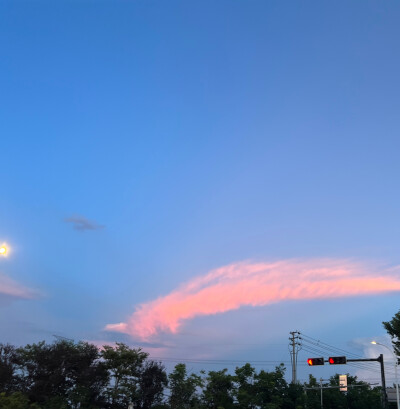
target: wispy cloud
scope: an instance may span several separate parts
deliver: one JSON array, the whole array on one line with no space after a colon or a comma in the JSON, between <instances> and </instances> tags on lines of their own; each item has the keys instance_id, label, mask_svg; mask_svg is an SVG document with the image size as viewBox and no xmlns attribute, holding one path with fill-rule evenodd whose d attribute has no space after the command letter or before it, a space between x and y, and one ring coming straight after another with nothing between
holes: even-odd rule
<instances>
[{"instance_id":1,"label":"wispy cloud","mask_svg":"<svg viewBox=\"0 0 400 409\"><path fill-rule=\"evenodd\" d=\"M126 323L110 324L105 327L106 330L123 332L142 339L149 339L161 332L177 333L184 322L199 316L211 315L237 309L243 306L261 306L285 300L297 300L318 299L375 294L393 291L400 291L400 283L399 272L397 268L385 269L371 268L355 261L323 259L321 260L287 260L269 263L240 262L225 266L193 279L170 293L152 301L139 305Z\"/></svg>"},{"instance_id":2,"label":"wispy cloud","mask_svg":"<svg viewBox=\"0 0 400 409\"><path fill-rule=\"evenodd\" d=\"M139 348L144 352L148 353L151 358L157 359L168 358L170 353L170 348L166 346L154 346L130 344L128 342L128 346L132 348L138 349ZM114 348L117 346L117 342L112 342L105 340L87 340L86 342L96 346L99 350L103 350L105 346L109 346Z\"/></svg>"},{"instance_id":3,"label":"wispy cloud","mask_svg":"<svg viewBox=\"0 0 400 409\"><path fill-rule=\"evenodd\" d=\"M74 229L78 231L94 230L98 230L103 228L105 227L104 225L100 225L95 222L89 220L82 216L72 216L67 218L63 219L66 223L70 223L72 224Z\"/></svg>"},{"instance_id":4,"label":"wispy cloud","mask_svg":"<svg viewBox=\"0 0 400 409\"><path fill-rule=\"evenodd\" d=\"M4 296L23 299L31 299L36 298L40 295L37 291L21 285L7 276L0 273L0 297Z\"/></svg>"}]
</instances>

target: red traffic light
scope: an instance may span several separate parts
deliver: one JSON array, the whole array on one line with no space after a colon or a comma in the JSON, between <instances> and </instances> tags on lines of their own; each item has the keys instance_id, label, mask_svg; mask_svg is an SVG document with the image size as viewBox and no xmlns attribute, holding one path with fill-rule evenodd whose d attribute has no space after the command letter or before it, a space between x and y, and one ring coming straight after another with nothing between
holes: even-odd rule
<instances>
[{"instance_id":1,"label":"red traffic light","mask_svg":"<svg viewBox=\"0 0 400 409\"><path fill-rule=\"evenodd\" d=\"M309 366L324 365L324 358L322 357L320 358L309 358L308 357L307 362Z\"/></svg>"},{"instance_id":2,"label":"red traffic light","mask_svg":"<svg viewBox=\"0 0 400 409\"><path fill-rule=\"evenodd\" d=\"M328 362L329 360L329 364L346 364L347 362L347 358L344 356L340 356L338 357L329 357Z\"/></svg>"}]
</instances>

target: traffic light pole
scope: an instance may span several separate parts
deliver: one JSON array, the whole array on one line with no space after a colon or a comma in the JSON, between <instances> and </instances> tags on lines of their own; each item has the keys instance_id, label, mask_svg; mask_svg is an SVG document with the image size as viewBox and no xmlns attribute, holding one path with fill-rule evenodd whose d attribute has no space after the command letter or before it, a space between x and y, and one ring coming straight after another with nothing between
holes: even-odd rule
<instances>
[{"instance_id":1,"label":"traffic light pole","mask_svg":"<svg viewBox=\"0 0 400 409\"><path fill-rule=\"evenodd\" d=\"M386 390L386 386L384 369L384 365L383 354L379 354L381 355L379 357L374 359L375 358L366 359L368 358L362 359L347 359L347 362L366 362L370 361L379 362L380 364L381 374L382 394L381 400L382 402L382 408L388 408L388 403Z\"/></svg>"}]
</instances>

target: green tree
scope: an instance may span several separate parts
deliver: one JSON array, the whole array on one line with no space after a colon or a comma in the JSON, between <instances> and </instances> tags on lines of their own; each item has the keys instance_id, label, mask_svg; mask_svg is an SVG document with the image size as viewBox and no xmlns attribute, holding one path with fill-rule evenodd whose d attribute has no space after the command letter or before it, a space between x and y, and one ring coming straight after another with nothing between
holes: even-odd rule
<instances>
[{"instance_id":1,"label":"green tree","mask_svg":"<svg viewBox=\"0 0 400 409\"><path fill-rule=\"evenodd\" d=\"M348 385L357 385L357 387L352 387L348 388L348 391L346 396L349 409L381 409L381 388L373 388L367 383L362 381L358 381L356 376L352 376L348 375ZM335 375L335 384L338 384L338 375Z\"/></svg>"},{"instance_id":2,"label":"green tree","mask_svg":"<svg viewBox=\"0 0 400 409\"><path fill-rule=\"evenodd\" d=\"M148 354L142 351L140 348L136 349L131 348L123 343L117 343L116 347L104 346L101 356L112 380L112 384L108 387L108 401L113 409L123 408L127 408L130 403L137 399L139 392L138 386L140 375L141 377L144 362L148 358Z\"/></svg>"},{"instance_id":3,"label":"green tree","mask_svg":"<svg viewBox=\"0 0 400 409\"><path fill-rule=\"evenodd\" d=\"M23 380L24 388L31 401L41 404L57 399L57 403L54 404L54 409L58 408L67 407L67 392L72 386L72 380L66 377L65 364L64 364L67 357L67 350L69 346L65 342L62 346L63 351L59 354L54 354L54 348L52 351L52 346L43 341L36 344L28 345L18 350L23 374Z\"/></svg>"},{"instance_id":4,"label":"green tree","mask_svg":"<svg viewBox=\"0 0 400 409\"><path fill-rule=\"evenodd\" d=\"M156 405L161 405L164 399L164 388L168 385L167 378L164 366L161 363L153 361L146 361L143 365L138 379L135 397L131 400L135 403L135 407L139 409L149 409Z\"/></svg>"},{"instance_id":5,"label":"green tree","mask_svg":"<svg viewBox=\"0 0 400 409\"><path fill-rule=\"evenodd\" d=\"M209 371L206 380L206 385L202 395L202 399L206 408L213 409L229 409L234 408L233 389L234 388L233 379L232 375L227 373L227 368L219 371Z\"/></svg>"},{"instance_id":6,"label":"green tree","mask_svg":"<svg viewBox=\"0 0 400 409\"><path fill-rule=\"evenodd\" d=\"M322 391L323 399L323 405L325 408L338 409L381 409L380 394L380 388L371 388L369 384L357 380L356 376L347 375L348 387L348 391L345 393L339 390L339 375L337 374L328 379L330 380L321 385L326 388ZM306 387L315 387L315 390L307 390L307 409L320 409L321 406L320 401L321 394L320 393L319 384L314 377L310 375L310 379L308 384L305 384Z\"/></svg>"},{"instance_id":7,"label":"green tree","mask_svg":"<svg viewBox=\"0 0 400 409\"><path fill-rule=\"evenodd\" d=\"M67 341L60 341L52 344L47 344L43 342L26 346L18 349L19 361L22 373L22 391L26 393L31 402L36 402L45 408L53 409L90 408L98 406L104 401L103 394L104 389L108 382L108 373L104 363L100 362L100 356L96 346L82 342L77 344Z\"/></svg>"},{"instance_id":8,"label":"green tree","mask_svg":"<svg viewBox=\"0 0 400 409\"><path fill-rule=\"evenodd\" d=\"M288 386L284 377L285 369L283 365L279 365L273 372L269 372L262 370L257 374L255 376L255 390L257 406L270 409L280 409L288 399Z\"/></svg>"},{"instance_id":9,"label":"green tree","mask_svg":"<svg viewBox=\"0 0 400 409\"><path fill-rule=\"evenodd\" d=\"M286 392L283 397L282 409L302 409L306 407L306 398L304 392L304 390L302 386L298 384L293 384L291 383L287 385Z\"/></svg>"},{"instance_id":10,"label":"green tree","mask_svg":"<svg viewBox=\"0 0 400 409\"><path fill-rule=\"evenodd\" d=\"M3 391L0 395L0 409L42 409L36 404L30 404L28 397L24 395L20 392L16 392L10 395L6 395Z\"/></svg>"},{"instance_id":11,"label":"green tree","mask_svg":"<svg viewBox=\"0 0 400 409\"><path fill-rule=\"evenodd\" d=\"M328 383L323 383L323 387L336 387L331 389L323 389L323 401L324 407L335 409L348 409L348 404L346 394L340 391L338 387L339 385L339 375L335 375L330 378ZM348 384L351 384L351 379L348 377Z\"/></svg>"},{"instance_id":12,"label":"green tree","mask_svg":"<svg viewBox=\"0 0 400 409\"><path fill-rule=\"evenodd\" d=\"M393 316L393 317L390 321L382 323L384 327L388 333L391 337L394 350L397 356L400 357L400 311Z\"/></svg>"},{"instance_id":13,"label":"green tree","mask_svg":"<svg viewBox=\"0 0 400 409\"><path fill-rule=\"evenodd\" d=\"M68 399L71 404L72 408L90 409L104 406L105 400L104 392L109 382L110 377L104 362L100 360L100 354L97 346L84 342L78 342L72 350L69 374L73 380L73 386L68 393Z\"/></svg>"},{"instance_id":14,"label":"green tree","mask_svg":"<svg viewBox=\"0 0 400 409\"><path fill-rule=\"evenodd\" d=\"M319 409L321 408L320 399L320 391L317 389L305 389L305 393L307 405L307 409ZM305 383L304 386L306 388L318 388L319 384L316 379L313 375L309 374L309 379L308 383Z\"/></svg>"},{"instance_id":15,"label":"green tree","mask_svg":"<svg viewBox=\"0 0 400 409\"><path fill-rule=\"evenodd\" d=\"M256 408L256 404L255 373L255 369L248 363L241 367L237 367L235 371L235 375L233 379L235 383L235 387L234 394L236 402L237 402L236 407L242 409L252 409Z\"/></svg>"},{"instance_id":16,"label":"green tree","mask_svg":"<svg viewBox=\"0 0 400 409\"><path fill-rule=\"evenodd\" d=\"M202 386L203 384L201 377L195 374L188 375L185 364L180 363L176 365L173 372L168 375L170 392L169 403L171 409L189 409L199 405L199 398L196 392L198 388Z\"/></svg>"},{"instance_id":17,"label":"green tree","mask_svg":"<svg viewBox=\"0 0 400 409\"><path fill-rule=\"evenodd\" d=\"M18 390L20 382L20 378L18 372L18 355L17 351L15 347L9 344L0 344L0 391L9 393Z\"/></svg>"}]
</instances>

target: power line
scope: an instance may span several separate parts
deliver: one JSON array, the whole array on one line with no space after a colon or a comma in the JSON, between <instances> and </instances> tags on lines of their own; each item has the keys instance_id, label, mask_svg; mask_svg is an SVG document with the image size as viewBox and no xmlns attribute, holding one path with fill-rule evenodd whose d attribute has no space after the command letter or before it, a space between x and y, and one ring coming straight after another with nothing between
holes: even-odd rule
<instances>
[{"instance_id":1,"label":"power line","mask_svg":"<svg viewBox=\"0 0 400 409\"><path fill-rule=\"evenodd\" d=\"M334 346L316 339L307 335L303 333L301 333L302 339L306 338L305 339L306 342L313 343L317 345L325 346L325 348L331 350L336 351L359 358L363 358L362 356L343 349Z\"/></svg>"},{"instance_id":2,"label":"power line","mask_svg":"<svg viewBox=\"0 0 400 409\"><path fill-rule=\"evenodd\" d=\"M161 357L157 357L151 356L151 359L158 360L164 362L183 363L206 364L217 365L215 364L229 365L233 365L244 364L248 363L254 365L261 366L265 366L285 364L289 364L290 361L260 360L229 360L207 359L200 359L181 358L167 357L169 358Z\"/></svg>"},{"instance_id":3,"label":"power line","mask_svg":"<svg viewBox=\"0 0 400 409\"><path fill-rule=\"evenodd\" d=\"M324 355L326 352L326 350L331 351L333 350L336 354L338 352L334 351L335 347L329 348L327 348L323 346L321 347L314 347L315 343L312 343L313 346L305 345L303 343L303 349L308 351L312 353ZM352 362L351 362L346 363L350 366L360 369L368 371L376 372L377 370L374 364L375 363L363 362L365 363L359 362L356 363ZM340 353L346 353L347 356L356 355L349 352L339 348L335 348L340 351L342 352ZM386 368L386 372L389 374L394 375L394 371L393 369L389 367L390 368Z\"/></svg>"}]
</instances>

